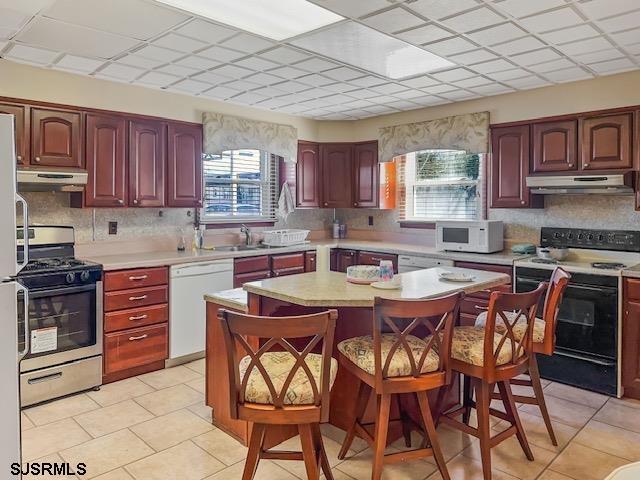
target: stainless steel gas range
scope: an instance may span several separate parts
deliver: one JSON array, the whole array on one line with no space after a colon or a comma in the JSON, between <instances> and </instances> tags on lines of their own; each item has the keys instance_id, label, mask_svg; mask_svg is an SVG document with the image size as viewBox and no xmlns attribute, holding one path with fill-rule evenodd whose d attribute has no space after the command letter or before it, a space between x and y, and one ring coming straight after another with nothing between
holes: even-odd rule
<instances>
[{"instance_id":1,"label":"stainless steel gas range","mask_svg":"<svg viewBox=\"0 0 640 480\"><path fill-rule=\"evenodd\" d=\"M72 227L47 226L32 226L27 229L27 243L28 263L17 276L19 282L29 290L27 324L22 314L18 316L19 349L28 351L20 365L20 383L21 403L23 407L101 385L102 375L102 266L94 263L74 259L74 231ZM24 254L25 236L24 229L20 227L18 231L18 256L21 260Z\"/></svg>"},{"instance_id":2,"label":"stainless steel gas range","mask_svg":"<svg viewBox=\"0 0 640 480\"><path fill-rule=\"evenodd\" d=\"M536 258L515 261L515 287L518 292L533 290L540 281L547 281L557 264L573 275L560 307L556 334L556 353L551 357L540 355L538 361L542 377L555 381L619 397L621 393L621 377L620 364L621 352L622 270L640 263L640 231L610 231L558 228L542 228L540 246L566 247L570 250L567 258L561 262L546 261Z\"/></svg>"}]
</instances>

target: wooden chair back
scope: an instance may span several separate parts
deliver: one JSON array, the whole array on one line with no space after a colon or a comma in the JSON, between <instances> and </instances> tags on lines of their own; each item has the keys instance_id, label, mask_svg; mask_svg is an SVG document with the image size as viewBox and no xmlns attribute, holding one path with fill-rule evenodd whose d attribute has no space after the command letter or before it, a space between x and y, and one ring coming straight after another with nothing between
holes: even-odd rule
<instances>
[{"instance_id":1,"label":"wooden chair back","mask_svg":"<svg viewBox=\"0 0 640 480\"><path fill-rule=\"evenodd\" d=\"M534 351L548 355L553 355L555 347L556 330L560 304L567 286L572 276L560 267L556 267L553 272L551 277L545 299L542 318L545 323L544 342L534 344Z\"/></svg>"},{"instance_id":2,"label":"wooden chair back","mask_svg":"<svg viewBox=\"0 0 640 480\"><path fill-rule=\"evenodd\" d=\"M485 377L493 377L499 368L511 377L512 372L505 372L514 368L524 368L528 364L529 358L533 351L533 330L538 304L547 287L546 283L542 282L534 291L523 293L506 293L494 291L490 295L487 318L484 333L484 351L483 368ZM525 333L520 337L514 333L514 327L525 318L527 324ZM497 362L503 350L510 347L511 354L508 362L501 365ZM496 322L499 318L506 328L496 331ZM494 344L496 337L500 338L498 342Z\"/></svg>"},{"instance_id":3,"label":"wooden chair back","mask_svg":"<svg viewBox=\"0 0 640 480\"><path fill-rule=\"evenodd\" d=\"M444 373L445 383L449 382L451 377L450 356L453 326L458 316L461 300L465 297L462 291L443 297L424 300L398 300L376 297L374 301L373 316L373 334L376 389L381 389L384 382L389 379L389 367L395 353L404 350L409 359L411 371L408 377L393 377L392 380L397 383L400 379L411 380L436 373ZM410 346L407 341L408 336L414 334L419 327L424 331L428 332L428 336L418 335L426 341L426 347L417 361ZM421 373L429 352L436 352L439 357L439 365L436 371L425 374ZM382 334L394 334L394 341L386 358L382 358Z\"/></svg>"},{"instance_id":4,"label":"wooden chair back","mask_svg":"<svg viewBox=\"0 0 640 480\"><path fill-rule=\"evenodd\" d=\"M227 360L230 383L230 410L232 418L237 419L239 408L251 404L245 401L247 385L252 372L256 369L264 381L271 395L273 409L281 411L286 411L285 399L288 389L298 371L303 371L310 383L313 394L313 404L308 407L320 409L321 421L328 421L330 386L330 370L336 322L338 316L337 311L333 310L308 315L284 317L268 317L248 315L220 309L219 315L227 351ZM269 351L286 351L294 357L295 363L278 392L262 361L262 356ZM322 358L320 379L317 383L305 360L322 342L321 352ZM243 379L240 377L239 364L244 356L251 358ZM309 339L302 351L298 351L288 340L303 341ZM247 337L254 337L254 341L249 342Z\"/></svg>"}]
</instances>

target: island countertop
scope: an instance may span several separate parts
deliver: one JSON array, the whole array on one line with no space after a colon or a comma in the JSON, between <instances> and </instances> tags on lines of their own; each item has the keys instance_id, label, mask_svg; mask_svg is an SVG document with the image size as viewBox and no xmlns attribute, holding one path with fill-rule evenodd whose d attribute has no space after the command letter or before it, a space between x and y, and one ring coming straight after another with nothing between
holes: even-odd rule
<instances>
[{"instance_id":1,"label":"island countertop","mask_svg":"<svg viewBox=\"0 0 640 480\"><path fill-rule=\"evenodd\" d=\"M346 281L346 274L337 272L313 272L246 283L243 288L249 293L271 298L294 304L311 307L373 307L375 297L395 299L419 299L439 297L461 290L471 293L510 283L510 278L507 274L453 267L438 267L400 274L401 288L393 290L378 289L370 286L353 284ZM466 273L470 274L475 278L469 282L455 282L443 280L438 275L444 271Z\"/></svg>"}]
</instances>

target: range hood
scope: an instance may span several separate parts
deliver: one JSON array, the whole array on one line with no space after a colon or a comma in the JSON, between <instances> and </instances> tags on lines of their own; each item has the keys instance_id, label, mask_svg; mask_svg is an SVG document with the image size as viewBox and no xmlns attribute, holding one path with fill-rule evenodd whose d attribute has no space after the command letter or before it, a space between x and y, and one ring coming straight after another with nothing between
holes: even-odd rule
<instances>
[{"instance_id":1,"label":"range hood","mask_svg":"<svg viewBox=\"0 0 640 480\"><path fill-rule=\"evenodd\" d=\"M526 184L533 194L589 194L612 195L628 195L633 194L633 185L631 172L624 174L585 175L575 176L531 176L526 178Z\"/></svg>"},{"instance_id":2,"label":"range hood","mask_svg":"<svg viewBox=\"0 0 640 480\"><path fill-rule=\"evenodd\" d=\"M58 191L73 192L82 191L88 180L88 174L86 170L76 169L66 169L58 168L52 169L30 168L28 169L18 169L17 174L18 191Z\"/></svg>"}]
</instances>

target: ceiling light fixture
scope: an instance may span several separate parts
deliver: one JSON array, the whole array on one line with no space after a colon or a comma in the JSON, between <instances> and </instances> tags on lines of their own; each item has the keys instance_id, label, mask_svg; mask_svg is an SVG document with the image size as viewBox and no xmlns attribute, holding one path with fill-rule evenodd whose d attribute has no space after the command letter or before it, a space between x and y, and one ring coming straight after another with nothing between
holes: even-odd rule
<instances>
[{"instance_id":1,"label":"ceiling light fixture","mask_svg":"<svg viewBox=\"0 0 640 480\"><path fill-rule=\"evenodd\" d=\"M275 1L255 0L156 0L159 2L200 16L278 41L296 36L342 20L341 16L305 0L279 0Z\"/></svg>"}]
</instances>

